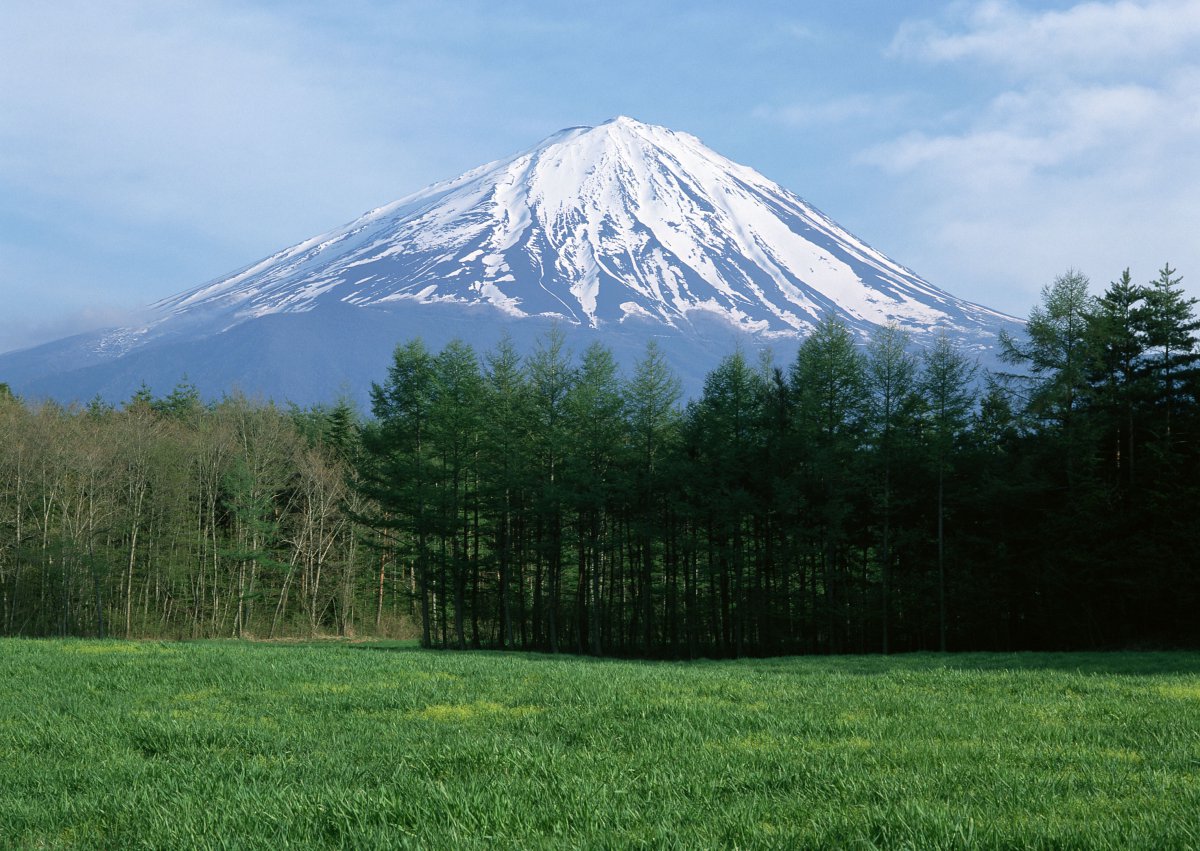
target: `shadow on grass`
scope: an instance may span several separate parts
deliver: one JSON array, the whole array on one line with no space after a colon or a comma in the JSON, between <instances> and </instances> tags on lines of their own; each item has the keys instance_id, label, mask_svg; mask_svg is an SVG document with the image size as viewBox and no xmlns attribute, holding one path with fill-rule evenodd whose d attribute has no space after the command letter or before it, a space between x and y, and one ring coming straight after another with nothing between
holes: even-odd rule
<instances>
[{"instance_id":1,"label":"shadow on grass","mask_svg":"<svg viewBox=\"0 0 1200 851\"><path fill-rule=\"evenodd\" d=\"M345 644L348 649L382 652L401 653L416 653L433 652L421 647L419 640L413 639L409 640L395 640L365 641Z\"/></svg>"},{"instance_id":2,"label":"shadow on grass","mask_svg":"<svg viewBox=\"0 0 1200 851\"><path fill-rule=\"evenodd\" d=\"M788 673L816 670L847 675L877 675L938 670L951 670L967 672L1050 671L1069 673L1136 676L1177 675L1200 675L1200 653L1189 651L1089 651L1081 652L949 653L913 653L888 656L807 656L756 660L754 664L761 670Z\"/></svg>"},{"instance_id":3,"label":"shadow on grass","mask_svg":"<svg viewBox=\"0 0 1200 851\"><path fill-rule=\"evenodd\" d=\"M817 672L833 674L871 676L939 670L953 670L966 672L1051 671L1070 673L1136 676L1181 675L1200 676L1200 651L1117 651L974 653L909 653L890 655L801 655L736 659L702 658L694 660L659 659L613 656L598 657L568 653L553 654L533 651L486 649L459 650L421 647L418 640L353 643L345 646L358 650L446 655L462 653L528 660L532 663L543 662L593 664L632 664L642 666L723 667L789 675Z\"/></svg>"},{"instance_id":4,"label":"shadow on grass","mask_svg":"<svg viewBox=\"0 0 1200 851\"><path fill-rule=\"evenodd\" d=\"M206 646L220 646L238 648L249 648L253 647L303 650L322 649L349 649L394 652L425 652L417 639L373 639L361 640L341 638L284 638L272 639L250 638L188 638L178 640L178 644Z\"/></svg>"}]
</instances>

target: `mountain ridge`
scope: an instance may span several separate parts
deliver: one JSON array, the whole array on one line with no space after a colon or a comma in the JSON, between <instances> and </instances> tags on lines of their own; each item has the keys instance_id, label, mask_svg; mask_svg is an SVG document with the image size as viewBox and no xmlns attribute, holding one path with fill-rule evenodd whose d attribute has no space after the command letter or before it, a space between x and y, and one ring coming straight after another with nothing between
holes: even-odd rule
<instances>
[{"instance_id":1,"label":"mountain ridge","mask_svg":"<svg viewBox=\"0 0 1200 851\"><path fill-rule=\"evenodd\" d=\"M807 202L755 171L713 152L694 136L620 116L593 127L566 127L528 149L424 188L225 276L154 303L150 320L141 326L115 329L69 343L81 369L118 365L136 353L210 339L218 347L221 335L270 316L333 312L334 306L379 311L391 317L394 337L419 331L438 339L433 325L451 315L434 305L524 332L549 322L602 335L659 333L692 339L691 350L681 342L677 360L711 359L713 338L729 334L754 346L767 342L790 347L824 315L835 312L863 339L878 325L894 321L919 340L946 331L967 350L983 354L994 347L998 331L1021 320L948 294L854 236ZM56 396L52 369L30 384ZM366 384L349 363L343 380L359 386ZM355 334L344 314L338 313L337 334ZM41 354L65 359L64 340ZM259 382L252 390L273 395L271 382ZM385 335L387 322L363 321ZM0 355L0 369L21 361ZM321 341L296 339L295 345L319 346Z\"/></svg>"}]
</instances>

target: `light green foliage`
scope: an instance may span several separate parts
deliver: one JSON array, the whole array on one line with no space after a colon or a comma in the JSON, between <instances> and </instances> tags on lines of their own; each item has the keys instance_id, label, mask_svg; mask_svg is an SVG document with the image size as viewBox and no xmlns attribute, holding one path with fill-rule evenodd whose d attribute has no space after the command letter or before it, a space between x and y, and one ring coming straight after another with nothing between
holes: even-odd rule
<instances>
[{"instance_id":1,"label":"light green foliage","mask_svg":"<svg viewBox=\"0 0 1200 851\"><path fill-rule=\"evenodd\" d=\"M680 664L554 659L531 655L429 653L398 645L177 644L7 640L0 650L0 847L27 848L610 848L1187 848L1200 843L1200 655L1192 653L850 657Z\"/></svg>"},{"instance_id":2,"label":"light green foliage","mask_svg":"<svg viewBox=\"0 0 1200 851\"><path fill-rule=\"evenodd\" d=\"M823 319L801 345L791 371L791 381L815 439L832 444L853 438L861 428L868 401L866 362L848 328L833 315Z\"/></svg>"},{"instance_id":3,"label":"light green foliage","mask_svg":"<svg viewBox=\"0 0 1200 851\"><path fill-rule=\"evenodd\" d=\"M941 334L924 354L923 369L919 385L924 397L927 421L935 454L940 457L948 454L953 444L966 430L976 399L975 389L972 383L976 369L945 335Z\"/></svg>"},{"instance_id":4,"label":"light green foliage","mask_svg":"<svg viewBox=\"0 0 1200 851\"><path fill-rule=\"evenodd\" d=\"M1002 330L1000 338L1002 359L1029 373L1026 379L1031 414L1059 424L1064 431L1070 432L1072 418L1079 405L1082 389L1086 382L1089 359L1087 349L1089 321L1095 310L1095 299L1088 294L1089 278L1075 270L1070 270L1042 289L1042 303L1031 309L1026 327L1026 340L1018 341Z\"/></svg>"}]
</instances>

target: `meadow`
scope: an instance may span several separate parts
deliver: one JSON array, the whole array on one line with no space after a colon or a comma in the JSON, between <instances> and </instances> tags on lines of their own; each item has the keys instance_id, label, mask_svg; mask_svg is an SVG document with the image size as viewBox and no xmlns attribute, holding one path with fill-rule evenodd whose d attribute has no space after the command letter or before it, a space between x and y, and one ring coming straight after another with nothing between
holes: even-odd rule
<instances>
[{"instance_id":1,"label":"meadow","mask_svg":"<svg viewBox=\"0 0 1200 851\"><path fill-rule=\"evenodd\" d=\"M434 652L400 644L180 643L0 640L0 847L23 848L831 848L1192 848L1200 846L1200 653L906 655L897 657L817 657L684 663L611 661L516 654Z\"/></svg>"}]
</instances>

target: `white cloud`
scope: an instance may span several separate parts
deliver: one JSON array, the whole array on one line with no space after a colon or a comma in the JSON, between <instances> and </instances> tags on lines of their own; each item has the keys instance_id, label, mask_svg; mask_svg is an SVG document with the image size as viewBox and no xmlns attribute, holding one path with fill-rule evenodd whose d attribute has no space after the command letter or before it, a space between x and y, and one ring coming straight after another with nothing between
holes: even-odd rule
<instances>
[{"instance_id":1,"label":"white cloud","mask_svg":"<svg viewBox=\"0 0 1200 851\"><path fill-rule=\"evenodd\" d=\"M1200 248L1194 237L1200 218L1200 67L1189 48L1200 47L1200 3L1190 0L1083 2L1063 11L1033 13L1008 2L985 2L960 17L958 30L948 32L924 21L903 26L894 42L895 53L951 65L980 61L1019 72L1017 77L976 86L975 99L945 107L941 114L925 116L924 130L912 129L866 150L861 157L906 184L906 193L923 201L914 205L907 225L921 249L907 261L951 290L964 269L978 288L970 296L1006 309L1023 311L1036 301L1039 286L1067 267L1082 267L1100 288L1130 264L1136 277L1149 279L1165 260L1179 267L1194 291L1200 292Z\"/></svg>"},{"instance_id":2,"label":"white cloud","mask_svg":"<svg viewBox=\"0 0 1200 851\"><path fill-rule=\"evenodd\" d=\"M1018 71L1035 73L1058 72L1093 74L1113 72L1128 74L1136 69L1161 67L1165 62L1192 54L1200 44L1200 0L1121 0L1117 2L1083 2L1061 11L1032 12L1005 0L989 0L968 6L956 5L951 17L956 28L950 32L941 24L929 21L910 22L901 27L890 47L894 54L938 62L974 60Z\"/></svg>"},{"instance_id":3,"label":"white cloud","mask_svg":"<svg viewBox=\"0 0 1200 851\"><path fill-rule=\"evenodd\" d=\"M895 173L926 167L938 169L957 183L988 190L1034 177L1036 173L1062 168L1100 179L1132 161L1151 161L1165 152L1181 154L1180 160L1162 160L1163 166L1174 167L1195 143L1200 124L1200 90L1197 86L1197 69L1182 69L1158 88L1136 84L1102 85L1073 85L1001 93L974 117L967 128L957 132L934 135L914 132L866 151L863 159Z\"/></svg>"},{"instance_id":4,"label":"white cloud","mask_svg":"<svg viewBox=\"0 0 1200 851\"><path fill-rule=\"evenodd\" d=\"M890 119L907 104L908 98L902 96L855 93L846 96L821 100L815 99L776 106L764 104L756 107L751 113L754 118L794 128L815 128L857 121Z\"/></svg>"},{"instance_id":5,"label":"white cloud","mask_svg":"<svg viewBox=\"0 0 1200 851\"><path fill-rule=\"evenodd\" d=\"M221 273L311 233L317 233L443 176L434 156L421 166L420 147L404 145L409 125L440 99L453 95L452 83L413 74L414 85L396 87L395 80L424 61L402 50L392 54L356 53L294 9L277 10L226 0L160 4L138 0L65 0L6 7L0 38L0 217L5 227L4 263L0 264L0 299L5 304L0 349L36 342L38 335L105 322L110 312L71 312L73 305L148 301ZM52 304L71 315L60 324L41 321Z\"/></svg>"},{"instance_id":6,"label":"white cloud","mask_svg":"<svg viewBox=\"0 0 1200 851\"><path fill-rule=\"evenodd\" d=\"M348 159L378 155L379 140L364 132L355 112L358 93L329 71L321 56L306 55L305 36L278 17L221 4L190 4L159 13L155 4L121 2L34 4L7 12L0 47L6 61L0 64L0 185L41 195L54 193L77 202L82 194L112 207L110 213L137 221L162 220L202 223L216 207L236 208L246 215L264 212L263 198L295 198L303 191L352 198L364 188L350 169L337 178L323 161L329 150L343 150Z\"/></svg>"},{"instance_id":7,"label":"white cloud","mask_svg":"<svg viewBox=\"0 0 1200 851\"><path fill-rule=\"evenodd\" d=\"M816 40L821 37L820 30L811 23L795 21L784 26L784 32L794 39L805 42L810 42Z\"/></svg>"},{"instance_id":8,"label":"white cloud","mask_svg":"<svg viewBox=\"0 0 1200 851\"><path fill-rule=\"evenodd\" d=\"M28 348L45 342L99 329L136 325L149 318L145 308L131 309L110 305L90 305L82 309L64 308L55 312L53 318L42 318L0 319L0 353Z\"/></svg>"}]
</instances>

